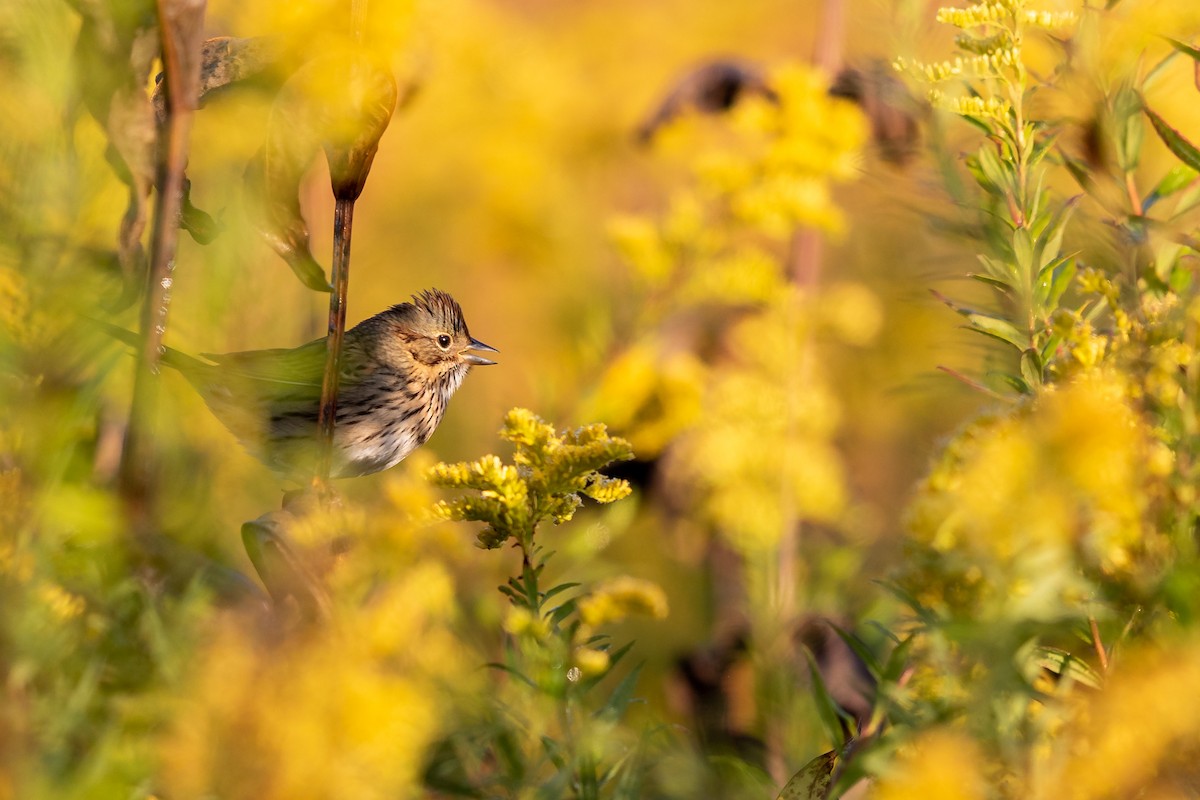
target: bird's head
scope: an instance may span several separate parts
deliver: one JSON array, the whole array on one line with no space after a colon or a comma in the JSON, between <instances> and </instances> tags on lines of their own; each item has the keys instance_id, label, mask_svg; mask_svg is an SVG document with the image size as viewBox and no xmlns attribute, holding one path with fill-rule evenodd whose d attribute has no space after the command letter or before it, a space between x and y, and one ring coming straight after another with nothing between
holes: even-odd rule
<instances>
[{"instance_id":1,"label":"bird's head","mask_svg":"<svg viewBox=\"0 0 1200 800\"><path fill-rule=\"evenodd\" d=\"M398 368L412 369L431 382L440 382L450 377L462 378L470 366L491 365L497 363L473 351L498 352L494 348L475 339L470 335L460 306L449 294L432 288L414 297L412 302L400 304L379 315L384 323L381 356Z\"/></svg>"}]
</instances>

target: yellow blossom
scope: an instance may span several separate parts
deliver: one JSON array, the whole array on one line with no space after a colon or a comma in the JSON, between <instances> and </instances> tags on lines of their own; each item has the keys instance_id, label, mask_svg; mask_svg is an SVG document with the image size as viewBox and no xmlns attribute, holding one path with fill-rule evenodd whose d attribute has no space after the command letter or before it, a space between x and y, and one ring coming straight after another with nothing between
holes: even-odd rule
<instances>
[{"instance_id":1,"label":"yellow blossom","mask_svg":"<svg viewBox=\"0 0 1200 800\"><path fill-rule=\"evenodd\" d=\"M870 796L874 800L979 800L987 796L982 757L974 743L961 733L946 729L935 729L922 734L901 749L898 759L881 777Z\"/></svg>"},{"instance_id":2,"label":"yellow blossom","mask_svg":"<svg viewBox=\"0 0 1200 800\"><path fill-rule=\"evenodd\" d=\"M1142 653L1124 660L1103 691L1080 708L1063 752L1063 766L1038 797L1086 800L1114 797L1159 796L1175 783L1171 776L1176 771L1181 779L1194 774L1194 754L1200 746L1200 695L1194 690L1200 683L1200 648L1195 641L1155 652Z\"/></svg>"},{"instance_id":3,"label":"yellow blossom","mask_svg":"<svg viewBox=\"0 0 1200 800\"><path fill-rule=\"evenodd\" d=\"M593 627L620 621L632 614L642 614L657 619L665 618L669 612L665 592L654 582L623 575L598 585L578 603L580 620L586 625Z\"/></svg>"},{"instance_id":4,"label":"yellow blossom","mask_svg":"<svg viewBox=\"0 0 1200 800\"><path fill-rule=\"evenodd\" d=\"M86 603L84 599L67 591L60 586L46 582L41 582L38 587L37 594L40 599L60 621L65 621L79 616L86 608Z\"/></svg>"},{"instance_id":5,"label":"yellow blossom","mask_svg":"<svg viewBox=\"0 0 1200 800\"><path fill-rule=\"evenodd\" d=\"M579 668L583 675L589 677L603 674L608 668L610 664L610 658L606 652L586 647L581 647L576 649L573 655L574 664Z\"/></svg>"}]
</instances>

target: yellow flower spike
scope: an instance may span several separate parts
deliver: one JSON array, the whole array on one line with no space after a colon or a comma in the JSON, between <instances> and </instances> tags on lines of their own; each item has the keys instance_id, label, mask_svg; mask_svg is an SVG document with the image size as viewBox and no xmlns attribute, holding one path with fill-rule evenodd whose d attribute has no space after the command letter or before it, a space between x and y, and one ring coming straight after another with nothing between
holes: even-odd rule
<instances>
[{"instance_id":1,"label":"yellow flower spike","mask_svg":"<svg viewBox=\"0 0 1200 800\"><path fill-rule=\"evenodd\" d=\"M505 631L514 636L520 636L527 632L534 621L534 615L525 607L513 606L508 609L503 622L503 627Z\"/></svg>"},{"instance_id":2,"label":"yellow flower spike","mask_svg":"<svg viewBox=\"0 0 1200 800\"><path fill-rule=\"evenodd\" d=\"M50 610L57 619L64 622L78 617L86 608L86 601L80 597L67 591L57 584L43 582L38 585L37 596Z\"/></svg>"},{"instance_id":3,"label":"yellow flower spike","mask_svg":"<svg viewBox=\"0 0 1200 800\"><path fill-rule=\"evenodd\" d=\"M608 225L608 234L625 261L637 270L639 277L651 286L659 286L669 277L673 269L672 256L654 224L641 217L626 215L611 220Z\"/></svg>"},{"instance_id":4,"label":"yellow flower spike","mask_svg":"<svg viewBox=\"0 0 1200 800\"><path fill-rule=\"evenodd\" d=\"M609 668L610 660L608 653L586 647L581 647L576 649L573 655L573 661L585 677L593 677L602 674Z\"/></svg>"},{"instance_id":5,"label":"yellow flower spike","mask_svg":"<svg viewBox=\"0 0 1200 800\"><path fill-rule=\"evenodd\" d=\"M358 644L368 651L372 656L383 657L400 652L413 641L421 638L421 629L432 620L449 620L455 608L455 593L452 577L441 564L434 562L421 562L410 567L401 581L391 583L378 592L364 609L351 618L352 634Z\"/></svg>"},{"instance_id":6,"label":"yellow flower spike","mask_svg":"<svg viewBox=\"0 0 1200 800\"><path fill-rule=\"evenodd\" d=\"M622 576L597 585L588 596L581 599L578 604L580 620L586 625L593 627L620 621L633 614L643 614L655 619L664 619L668 614L668 605L665 591L653 582L628 576Z\"/></svg>"},{"instance_id":7,"label":"yellow flower spike","mask_svg":"<svg viewBox=\"0 0 1200 800\"><path fill-rule=\"evenodd\" d=\"M917 565L909 574L913 584L957 613L1034 619L1061 613L1089 591L1089 580L1080 569L1139 581L1156 573L1164 542L1149 516L1148 485L1156 471L1172 470L1170 449L1164 451L1138 412L1128 384L1119 375L1090 370L1043 392L1037 401L1010 418L969 429L954 441L912 505L908 520L915 541L937 554L948 571L933 579ZM977 565L986 580L968 588L954 563ZM1038 509L1037 515L1012 515L1016 505Z\"/></svg>"},{"instance_id":8,"label":"yellow flower spike","mask_svg":"<svg viewBox=\"0 0 1200 800\"><path fill-rule=\"evenodd\" d=\"M818 309L825 323L840 340L853 345L864 346L873 342L883 325L883 311L881 303L875 294L861 284L843 282L830 285L822 294Z\"/></svg>"}]
</instances>

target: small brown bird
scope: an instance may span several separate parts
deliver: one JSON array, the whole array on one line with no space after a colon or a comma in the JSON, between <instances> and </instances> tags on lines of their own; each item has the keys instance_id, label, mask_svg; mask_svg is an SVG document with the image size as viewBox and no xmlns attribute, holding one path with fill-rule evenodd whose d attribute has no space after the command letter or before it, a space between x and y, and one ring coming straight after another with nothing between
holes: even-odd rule
<instances>
[{"instance_id":1,"label":"small brown bird","mask_svg":"<svg viewBox=\"0 0 1200 800\"><path fill-rule=\"evenodd\" d=\"M345 333L333 444L332 477L362 476L394 466L429 438L442 420L449 398L461 384L471 367L497 363L471 351L498 351L470 336L460 305L448 294L434 288L359 323ZM292 349L272 349L203 356L204 361L167 348L161 362L177 370L192 384L216 417L258 458L279 474L302 480L312 475L316 460L316 432L326 351L325 337ZM113 335L136 346L136 338L130 332L105 325Z\"/></svg>"}]
</instances>

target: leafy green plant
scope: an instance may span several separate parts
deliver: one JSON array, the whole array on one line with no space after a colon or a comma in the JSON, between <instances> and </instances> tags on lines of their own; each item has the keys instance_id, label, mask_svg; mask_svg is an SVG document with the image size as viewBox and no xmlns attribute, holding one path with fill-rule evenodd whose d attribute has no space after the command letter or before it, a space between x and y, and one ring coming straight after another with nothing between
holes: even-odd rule
<instances>
[{"instance_id":1,"label":"leafy green plant","mask_svg":"<svg viewBox=\"0 0 1200 800\"><path fill-rule=\"evenodd\" d=\"M940 10L938 18L959 28L960 58L938 64L901 64L936 87L930 94L936 104L960 115L989 138L965 163L978 188L979 272L970 276L994 288L998 310L984 313L948 300L973 329L1003 342L1008 355L999 379L1020 396L1018 402L980 415L950 439L909 506L907 559L888 586L911 614L897 630L909 664L902 676L879 682L889 727L855 755L860 767L879 779L881 797L943 796L935 771L951 761L955 785L972 797L1053 797L1072 781L1079 796L1107 796L1100 785L1158 786L1127 760L1104 765L1077 748L1092 737L1090 711L1112 724L1137 713L1120 698L1139 677L1126 663L1164 658L1160 636L1179 637L1194 617L1194 599L1179 590L1196 582L1193 527L1197 512L1194 492L1179 489L1193 478L1196 427L1194 234L1192 149L1142 98L1182 53L1194 58L1185 44L1143 72L1119 73L1103 82L1095 120L1034 116L1034 97L1076 86L1100 31L1116 22L1098 8L1081 11L1078 58L1035 81L1022 56L1032 28L1063 31L1075 15L1044 13L1019 0ZM1143 194L1145 119L1182 164L1172 167ZM1055 201L1048 188L1070 177L1083 194ZM1189 773L1164 756L1159 762L1165 784ZM1187 640L1164 648L1189 663ZM953 98L943 84L961 78L963 94ZM1073 151L1072 141L1088 142L1088 152ZM1091 771L1104 773L1104 781L1081 777Z\"/></svg>"},{"instance_id":2,"label":"leafy green plant","mask_svg":"<svg viewBox=\"0 0 1200 800\"><path fill-rule=\"evenodd\" d=\"M1031 115L1031 97L1040 86L1025 67L1022 50L1027 39L1037 31L1060 31L1075 23L1074 12L1041 12L1023 0L1006 0L938 11L938 21L956 27L958 54L954 60L935 63L899 61L898 66L933 86L928 95L935 106L954 112L979 129L987 139L965 163L982 194L979 221L983 236L978 269L968 275L992 289L998 303L994 311L983 311L941 298L966 319L969 328L1003 343L1010 355L998 377L1012 391L1028 395L1041 386L1061 340L1051 321L1077 270L1074 254L1063 254L1063 235L1076 203L1052 199L1047 185L1052 166L1047 160L1057 139L1052 125ZM962 85L949 91L941 87L957 82Z\"/></svg>"},{"instance_id":3,"label":"leafy green plant","mask_svg":"<svg viewBox=\"0 0 1200 800\"><path fill-rule=\"evenodd\" d=\"M660 619L667 614L666 596L653 582L627 577L617 578L570 597L568 593L580 584L567 582L545 587L544 572L550 555L539 540L538 527L545 522L559 524L570 521L586 497L607 504L630 495L628 482L606 477L598 471L616 461L633 458L628 442L608 435L603 425L592 425L560 433L525 409L515 409L507 414L501 436L515 446L511 465L491 455L467 463L435 465L427 475L435 485L472 492L436 506L439 517L485 523L477 538L480 548L497 549L509 543L521 552L521 572L499 588L511 604L503 625L507 633L504 662L490 665L515 679L487 730L485 747L502 767L491 776L479 765L479 742L466 749L451 739L440 749L427 777L436 788L483 791L492 784L517 792L522 786L537 785L540 797L638 797L638 751L615 726L631 702L640 668L630 669L600 701L590 699L594 689L611 674L631 650L632 642L613 649L611 639L597 628L638 612ZM542 713L522 714L530 702Z\"/></svg>"}]
</instances>

